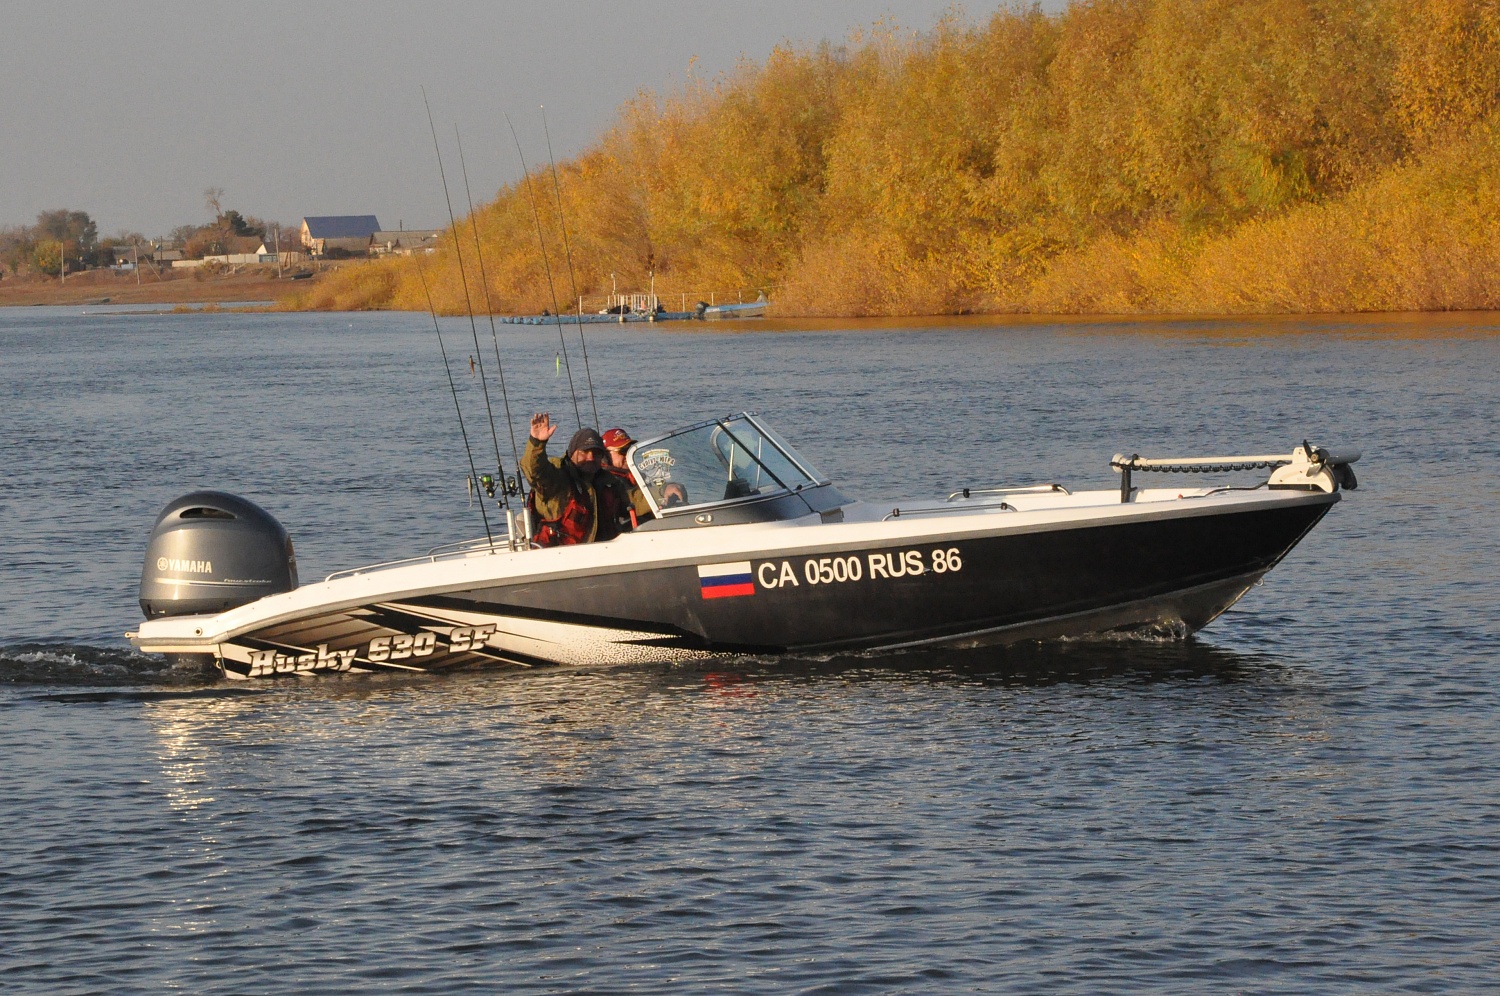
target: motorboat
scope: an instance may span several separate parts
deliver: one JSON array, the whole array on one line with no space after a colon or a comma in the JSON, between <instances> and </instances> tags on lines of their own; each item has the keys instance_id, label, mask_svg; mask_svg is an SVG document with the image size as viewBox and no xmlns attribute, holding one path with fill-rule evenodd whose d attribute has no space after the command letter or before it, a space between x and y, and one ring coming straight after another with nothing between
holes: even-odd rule
<instances>
[{"instance_id":1,"label":"motorboat","mask_svg":"<svg viewBox=\"0 0 1500 996\"><path fill-rule=\"evenodd\" d=\"M697 308L697 316L704 320L746 319L764 317L765 311L769 303L763 291L755 301L729 304L713 305L700 301Z\"/></svg>"},{"instance_id":2,"label":"motorboat","mask_svg":"<svg viewBox=\"0 0 1500 996\"><path fill-rule=\"evenodd\" d=\"M943 497L883 504L850 499L753 412L705 420L631 446L626 459L655 516L614 541L538 549L528 516L512 511L505 532L432 550L418 557L341 571L300 586L291 539L277 520L251 501L221 492L193 492L169 504L156 522L142 570L140 601L147 618L128 638L142 651L201 660L233 679L324 672L433 670L478 665L535 666L693 660L721 655L885 651L939 645L968 647L1132 631L1185 636L1212 622L1280 561L1356 483L1351 465L1360 456L1303 443L1287 454L1155 459L1116 454L1109 464L1121 476L1119 489L1072 491L1058 483L966 488ZM1249 485L1140 488L1140 474L1269 471Z\"/></svg>"}]
</instances>

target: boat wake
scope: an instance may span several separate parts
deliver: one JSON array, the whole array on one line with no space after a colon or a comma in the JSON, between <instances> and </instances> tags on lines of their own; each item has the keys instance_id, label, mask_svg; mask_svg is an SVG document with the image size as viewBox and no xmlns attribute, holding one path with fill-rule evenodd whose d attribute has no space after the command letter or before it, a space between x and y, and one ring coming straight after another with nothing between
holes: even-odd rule
<instances>
[{"instance_id":1,"label":"boat wake","mask_svg":"<svg viewBox=\"0 0 1500 996\"><path fill-rule=\"evenodd\" d=\"M1193 628L1184 621L1178 619L1155 622L1145 625L1056 638L1055 642L1066 644L1071 643L1120 643L1175 644L1189 640L1193 635Z\"/></svg>"},{"instance_id":2,"label":"boat wake","mask_svg":"<svg viewBox=\"0 0 1500 996\"><path fill-rule=\"evenodd\" d=\"M216 675L205 676L200 666L174 665L165 657L144 654L131 650L66 643L21 643L0 648L0 684L30 685L117 686L159 685L178 686L198 685L216 679Z\"/></svg>"}]
</instances>

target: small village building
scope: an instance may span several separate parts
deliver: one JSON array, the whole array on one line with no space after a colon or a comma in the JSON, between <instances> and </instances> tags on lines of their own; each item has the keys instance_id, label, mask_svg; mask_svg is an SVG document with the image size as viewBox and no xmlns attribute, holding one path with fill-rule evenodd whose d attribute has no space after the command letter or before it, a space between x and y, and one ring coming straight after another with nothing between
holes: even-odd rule
<instances>
[{"instance_id":1,"label":"small village building","mask_svg":"<svg viewBox=\"0 0 1500 996\"><path fill-rule=\"evenodd\" d=\"M117 268L132 268L137 261L148 263L170 263L183 258L181 250L176 248L168 248L152 243L142 243L138 245L118 245L111 247L112 263Z\"/></svg>"},{"instance_id":2,"label":"small village building","mask_svg":"<svg viewBox=\"0 0 1500 996\"><path fill-rule=\"evenodd\" d=\"M278 253L271 243L263 241L257 250L257 261L262 264L301 265L307 257L303 252L297 251L282 250Z\"/></svg>"},{"instance_id":3,"label":"small village building","mask_svg":"<svg viewBox=\"0 0 1500 996\"><path fill-rule=\"evenodd\" d=\"M341 249L361 256L368 252L373 237L381 228L375 215L354 216L304 216L301 227L301 243L311 254L323 255L333 249Z\"/></svg>"},{"instance_id":4,"label":"small village building","mask_svg":"<svg viewBox=\"0 0 1500 996\"><path fill-rule=\"evenodd\" d=\"M257 238L248 236L231 236L219 241L223 252L202 257L204 262L214 262L234 266L261 263L260 254L265 245Z\"/></svg>"},{"instance_id":5,"label":"small village building","mask_svg":"<svg viewBox=\"0 0 1500 996\"><path fill-rule=\"evenodd\" d=\"M372 256L397 255L409 255L415 252L427 252L435 248L442 233L441 230L401 230L377 231L372 237L369 251Z\"/></svg>"}]
</instances>

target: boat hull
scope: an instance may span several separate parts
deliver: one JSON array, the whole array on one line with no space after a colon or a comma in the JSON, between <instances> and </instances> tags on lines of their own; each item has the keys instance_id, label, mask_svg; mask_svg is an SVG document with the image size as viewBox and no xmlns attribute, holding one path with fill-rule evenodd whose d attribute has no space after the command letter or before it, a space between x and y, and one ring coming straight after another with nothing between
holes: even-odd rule
<instances>
[{"instance_id":1,"label":"boat hull","mask_svg":"<svg viewBox=\"0 0 1500 996\"><path fill-rule=\"evenodd\" d=\"M1338 498L1331 494L1320 499L1272 502L1206 514L1142 516L1025 531L916 536L895 543L857 538L760 556L717 555L538 577L523 576L429 593L409 592L328 611L316 609L234 634L212 647L229 677L256 677L289 672L445 668L488 662L527 666L684 660L725 654L877 650L926 645L980 646L1140 629L1182 636L1209 624L1293 548Z\"/></svg>"}]
</instances>

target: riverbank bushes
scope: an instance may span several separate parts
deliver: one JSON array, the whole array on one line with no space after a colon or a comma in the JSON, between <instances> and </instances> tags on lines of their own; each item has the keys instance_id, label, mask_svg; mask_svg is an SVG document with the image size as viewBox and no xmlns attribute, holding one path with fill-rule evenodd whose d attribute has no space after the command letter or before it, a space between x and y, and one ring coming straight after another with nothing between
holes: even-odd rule
<instances>
[{"instance_id":1,"label":"riverbank bushes","mask_svg":"<svg viewBox=\"0 0 1500 996\"><path fill-rule=\"evenodd\" d=\"M578 157L508 187L459 226L471 289L482 287L469 225L479 229L491 306L500 311L536 311L572 300L557 202L560 198L579 294L645 286L651 272L664 298L705 288L769 287L780 314L877 315L973 311L1242 312L1489 308L1500 302L1500 133L1494 121L1500 89L1500 0L1089 0L1053 16L1021 6L1003 8L979 25L952 16L919 36L884 25L841 46L785 47L712 83L691 80L666 98L646 93L622 107L614 126ZM303 307L427 308L423 280L441 312L466 307L451 248L424 261L348 269L300 303ZM537 245L534 196L558 292L554 303Z\"/></svg>"}]
</instances>

